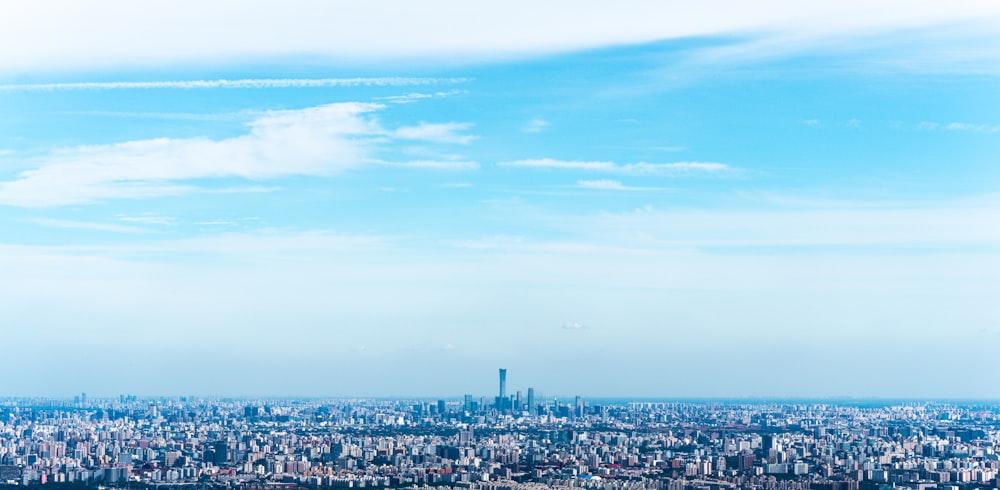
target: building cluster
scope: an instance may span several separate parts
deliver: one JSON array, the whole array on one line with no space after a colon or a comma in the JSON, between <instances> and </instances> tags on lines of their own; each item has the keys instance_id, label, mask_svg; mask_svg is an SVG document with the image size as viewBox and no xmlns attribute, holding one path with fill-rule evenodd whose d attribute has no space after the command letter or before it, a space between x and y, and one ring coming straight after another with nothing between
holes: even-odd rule
<instances>
[{"instance_id":1,"label":"building cluster","mask_svg":"<svg viewBox=\"0 0 1000 490\"><path fill-rule=\"evenodd\" d=\"M0 399L0 484L21 485L76 483L115 487L149 485L260 488L290 486L365 488L444 486L483 490L529 490L539 488L578 488L598 490L715 490L740 488L777 490L996 489L1000 470L1000 405L940 403L864 403L633 402L613 400L535 399L533 389L526 398L504 394L490 399L466 397L454 400L247 400L178 398L93 400Z\"/></svg>"}]
</instances>

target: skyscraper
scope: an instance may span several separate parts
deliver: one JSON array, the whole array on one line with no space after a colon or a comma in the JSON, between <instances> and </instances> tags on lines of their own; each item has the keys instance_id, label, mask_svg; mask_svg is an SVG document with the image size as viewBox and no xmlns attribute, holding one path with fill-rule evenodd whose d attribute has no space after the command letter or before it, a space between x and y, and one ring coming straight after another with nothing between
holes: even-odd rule
<instances>
[{"instance_id":1,"label":"skyscraper","mask_svg":"<svg viewBox=\"0 0 1000 490\"><path fill-rule=\"evenodd\" d=\"M764 458L768 457L769 451L774 449L774 436L769 434L762 435L761 448Z\"/></svg>"},{"instance_id":2,"label":"skyscraper","mask_svg":"<svg viewBox=\"0 0 1000 490\"><path fill-rule=\"evenodd\" d=\"M536 415L536 410L534 396L534 389L529 386L527 393L527 403L529 415L532 416Z\"/></svg>"},{"instance_id":3,"label":"skyscraper","mask_svg":"<svg viewBox=\"0 0 1000 490\"><path fill-rule=\"evenodd\" d=\"M506 369L500 367L499 372L499 395L497 403L497 409L501 411L504 409L505 402L506 398Z\"/></svg>"}]
</instances>

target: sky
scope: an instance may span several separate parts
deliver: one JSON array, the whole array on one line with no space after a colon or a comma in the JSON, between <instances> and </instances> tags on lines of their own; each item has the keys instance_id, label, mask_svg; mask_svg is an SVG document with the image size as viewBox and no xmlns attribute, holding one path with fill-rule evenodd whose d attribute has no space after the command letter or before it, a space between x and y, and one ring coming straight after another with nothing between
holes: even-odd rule
<instances>
[{"instance_id":1,"label":"sky","mask_svg":"<svg viewBox=\"0 0 1000 490\"><path fill-rule=\"evenodd\" d=\"M0 326L4 396L141 395L260 396L493 396L499 366L508 369L509 391L531 388L547 396L1000 398L1000 49L1000 2L960 0L949 2L629 1L399 1L39 2L11 0L0 9L0 124Z\"/></svg>"}]
</instances>

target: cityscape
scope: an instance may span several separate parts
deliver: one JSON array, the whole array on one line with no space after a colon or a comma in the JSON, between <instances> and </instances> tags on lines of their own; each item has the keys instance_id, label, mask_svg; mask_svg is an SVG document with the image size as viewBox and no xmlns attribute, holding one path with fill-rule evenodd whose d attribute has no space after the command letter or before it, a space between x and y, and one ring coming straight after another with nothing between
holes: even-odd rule
<instances>
[{"instance_id":1,"label":"cityscape","mask_svg":"<svg viewBox=\"0 0 1000 490\"><path fill-rule=\"evenodd\" d=\"M842 400L640 400L539 397L533 387L507 392L507 369L499 369L499 389L493 397L465 395L460 399L209 399L194 397L147 397L88 398L85 392L70 399L8 398L0 401L0 484L27 486L80 485L119 488L423 488L428 486L472 490L502 490L575 488L597 490L699 490L758 489L777 490L996 489L1000 470L1000 404L989 402Z\"/></svg>"}]
</instances>

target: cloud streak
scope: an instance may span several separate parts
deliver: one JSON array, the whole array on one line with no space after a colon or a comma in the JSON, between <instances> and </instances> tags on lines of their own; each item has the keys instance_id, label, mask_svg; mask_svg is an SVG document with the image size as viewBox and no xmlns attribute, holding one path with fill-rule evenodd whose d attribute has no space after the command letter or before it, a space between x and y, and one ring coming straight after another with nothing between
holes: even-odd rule
<instances>
[{"instance_id":1,"label":"cloud streak","mask_svg":"<svg viewBox=\"0 0 1000 490\"><path fill-rule=\"evenodd\" d=\"M17 180L0 183L0 204L33 207L55 206L116 198L134 198L178 195L194 191L194 187L175 182L196 179L234 177L261 179L295 175L328 175L362 163L367 157L369 143L364 139L384 131L364 115L382 108L373 104L341 103L299 110L270 112L250 123L250 133L217 141L203 137L182 139L159 138L104 145L83 146L59 150L38 162L37 168L22 172Z\"/></svg>"},{"instance_id":2,"label":"cloud streak","mask_svg":"<svg viewBox=\"0 0 1000 490\"><path fill-rule=\"evenodd\" d=\"M987 133L995 133L1000 132L1000 125L979 124L962 122L941 123L925 121L917 124L917 129L923 131L933 131L937 130L944 131L961 131Z\"/></svg>"},{"instance_id":3,"label":"cloud streak","mask_svg":"<svg viewBox=\"0 0 1000 490\"><path fill-rule=\"evenodd\" d=\"M83 90L163 89L179 89L183 90L204 89L259 89L304 88L357 87L366 86L391 87L465 83L471 80L466 78L422 78L390 77L368 78L353 78L291 79L236 79L154 81L138 82L119 81L109 82L82 82L27 84L8 84L0 85L0 91L38 91Z\"/></svg>"},{"instance_id":4,"label":"cloud streak","mask_svg":"<svg viewBox=\"0 0 1000 490\"><path fill-rule=\"evenodd\" d=\"M365 164L382 164L410 168L451 169L476 169L479 164L467 161L417 161L390 163L375 159L372 154L399 139L462 144L474 137L458 132L470 126L461 123L425 124L391 130L382 127L370 114L385 108L380 104L339 103L296 110L266 112L248 124L249 132L220 140L201 137L177 139L160 138L103 145L82 146L58 150L32 162L35 168L20 173L15 180L0 183L0 204L27 207L49 207L122 198L140 198L173 196L199 191L215 192L221 190L194 186L190 182L197 179L239 178L261 180L301 175L327 176ZM223 192L269 189L271 188L223 188Z\"/></svg>"},{"instance_id":5,"label":"cloud streak","mask_svg":"<svg viewBox=\"0 0 1000 490\"><path fill-rule=\"evenodd\" d=\"M394 162L377 162L381 165L403 168L416 169L445 170L474 170L481 168L477 162L469 161L430 160L414 160L416 161Z\"/></svg>"},{"instance_id":6,"label":"cloud streak","mask_svg":"<svg viewBox=\"0 0 1000 490\"><path fill-rule=\"evenodd\" d=\"M529 55L678 38L752 32L778 32L816 39L846 33L877 32L978 20L996 26L998 3L990 0L959 0L918 4L905 0L884 0L875 4L861 0L817 3L768 0L752 3L716 0L693 3L658 2L624 0L613 5L555 0L542 5L524 0L508 2L464 2L457 0L435 0L419 3L391 0L356 3L329 2L318 5L310 0L274 2L222 0L209 4L187 0L156 4L109 0L95 4L61 0L40 3L27 0L7 0L0 44L20 48L0 51L0 66L5 71L57 68L143 66L240 59L279 58L289 56L347 60L453 56L458 59L481 59L500 54ZM553 18L560 19L560 29L552 29ZM197 19L188 14L197 10Z\"/></svg>"},{"instance_id":7,"label":"cloud streak","mask_svg":"<svg viewBox=\"0 0 1000 490\"><path fill-rule=\"evenodd\" d=\"M522 129L525 133L539 133L547 130L550 125L549 121L539 117L536 117L527 123Z\"/></svg>"},{"instance_id":8,"label":"cloud streak","mask_svg":"<svg viewBox=\"0 0 1000 490\"><path fill-rule=\"evenodd\" d=\"M601 179L597 180L583 180L577 181L576 187L583 189L621 191L634 191L649 190L648 188L640 187L635 187L624 185L621 181L606 179Z\"/></svg>"},{"instance_id":9,"label":"cloud streak","mask_svg":"<svg viewBox=\"0 0 1000 490\"><path fill-rule=\"evenodd\" d=\"M417 140L437 143L467 145L478 138L474 135L462 134L462 132L471 128L472 123L459 123L455 122L443 123L428 123L423 122L414 126L405 126L397 129L392 133L394 137L407 140Z\"/></svg>"},{"instance_id":10,"label":"cloud streak","mask_svg":"<svg viewBox=\"0 0 1000 490\"><path fill-rule=\"evenodd\" d=\"M504 167L543 169L573 170L612 173L630 175L652 175L675 176L690 174L720 174L736 171L733 167L722 163L710 162L685 162L663 163L650 163L642 162L626 164L620 164L608 161L571 161L546 158L501 162L497 165Z\"/></svg>"}]
</instances>

